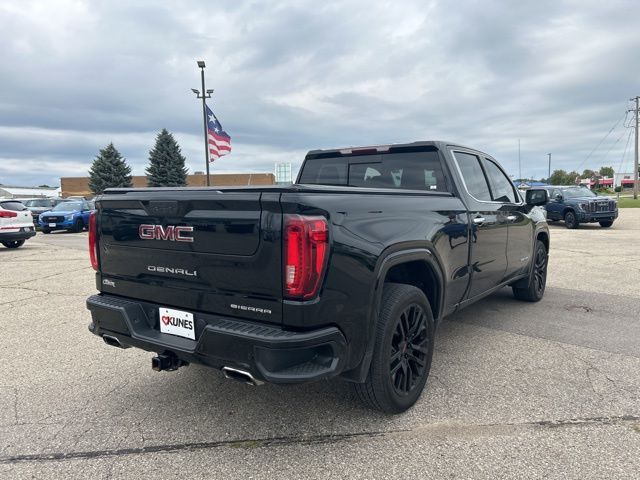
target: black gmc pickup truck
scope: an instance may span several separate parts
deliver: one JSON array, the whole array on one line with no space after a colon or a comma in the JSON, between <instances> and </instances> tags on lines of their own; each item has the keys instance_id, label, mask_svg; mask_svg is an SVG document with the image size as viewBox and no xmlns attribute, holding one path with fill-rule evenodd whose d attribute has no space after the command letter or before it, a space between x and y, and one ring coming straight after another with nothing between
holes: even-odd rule
<instances>
[{"instance_id":1,"label":"black gmc pickup truck","mask_svg":"<svg viewBox=\"0 0 640 480\"><path fill-rule=\"evenodd\" d=\"M516 299L538 302L544 294L550 236L542 207L549 197L545 190L528 190L525 202L494 158L476 150L443 142L419 142L407 144L308 152L295 185L239 188L173 188L111 189L99 198L90 221L89 248L99 293L86 300L93 319L88 329L110 345L121 348L134 347L157 353L152 359L153 370L173 370L192 362L221 369L227 377L251 384L303 382L339 376L354 383L357 393L368 405L386 412L402 412L414 404L423 389L430 369L436 328L441 319L505 286L511 286Z\"/></svg>"}]
</instances>

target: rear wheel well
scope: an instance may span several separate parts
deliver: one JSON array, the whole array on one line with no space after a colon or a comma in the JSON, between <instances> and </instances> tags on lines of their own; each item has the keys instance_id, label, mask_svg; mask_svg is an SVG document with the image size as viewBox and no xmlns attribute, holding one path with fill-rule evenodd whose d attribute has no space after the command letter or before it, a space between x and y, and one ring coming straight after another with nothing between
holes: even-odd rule
<instances>
[{"instance_id":1,"label":"rear wheel well","mask_svg":"<svg viewBox=\"0 0 640 480\"><path fill-rule=\"evenodd\" d=\"M429 301L434 318L438 318L440 310L440 286L438 282L438 278L431 265L424 261L417 260L396 265L390 268L385 275L385 282L413 285L423 291Z\"/></svg>"}]
</instances>

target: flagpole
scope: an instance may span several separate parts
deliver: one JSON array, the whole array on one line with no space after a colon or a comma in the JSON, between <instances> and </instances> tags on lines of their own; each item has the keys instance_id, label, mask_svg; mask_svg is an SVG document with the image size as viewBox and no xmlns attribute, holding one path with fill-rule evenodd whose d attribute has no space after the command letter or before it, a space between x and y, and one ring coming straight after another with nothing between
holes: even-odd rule
<instances>
[{"instance_id":1,"label":"flagpole","mask_svg":"<svg viewBox=\"0 0 640 480\"><path fill-rule=\"evenodd\" d=\"M209 158L208 135L206 105L206 98L210 98L210 96L205 88L205 77L204 73L205 63L204 61L198 61L198 65L201 70L202 98L203 117L204 137L205 152L206 172L206 185L210 187L210 173Z\"/></svg>"}]
</instances>

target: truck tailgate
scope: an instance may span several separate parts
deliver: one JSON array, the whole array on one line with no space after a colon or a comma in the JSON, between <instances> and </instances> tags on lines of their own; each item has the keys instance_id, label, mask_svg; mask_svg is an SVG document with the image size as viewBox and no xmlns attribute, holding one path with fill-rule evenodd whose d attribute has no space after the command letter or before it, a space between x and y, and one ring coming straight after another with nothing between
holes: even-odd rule
<instances>
[{"instance_id":1,"label":"truck tailgate","mask_svg":"<svg viewBox=\"0 0 640 480\"><path fill-rule=\"evenodd\" d=\"M161 303L173 307L278 323L282 320L281 215L278 192L262 192L258 189L227 192L212 190L173 189L109 192L97 201L98 213L100 273L98 277L98 288L104 292Z\"/></svg>"}]
</instances>

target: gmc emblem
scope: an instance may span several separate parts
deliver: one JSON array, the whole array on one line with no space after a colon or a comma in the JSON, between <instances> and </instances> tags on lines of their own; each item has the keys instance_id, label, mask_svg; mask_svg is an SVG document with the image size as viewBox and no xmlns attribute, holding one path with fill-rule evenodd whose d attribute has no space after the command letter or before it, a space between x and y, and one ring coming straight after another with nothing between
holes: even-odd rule
<instances>
[{"instance_id":1,"label":"gmc emblem","mask_svg":"<svg viewBox=\"0 0 640 480\"><path fill-rule=\"evenodd\" d=\"M193 237L187 236L185 235L194 231L194 227L190 226L175 226L171 225L164 227L161 225L141 224L139 227L139 238L146 240L166 240L171 241L193 243L194 241Z\"/></svg>"}]
</instances>

